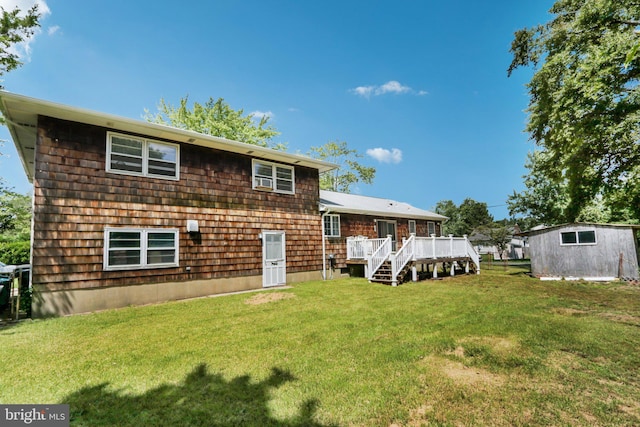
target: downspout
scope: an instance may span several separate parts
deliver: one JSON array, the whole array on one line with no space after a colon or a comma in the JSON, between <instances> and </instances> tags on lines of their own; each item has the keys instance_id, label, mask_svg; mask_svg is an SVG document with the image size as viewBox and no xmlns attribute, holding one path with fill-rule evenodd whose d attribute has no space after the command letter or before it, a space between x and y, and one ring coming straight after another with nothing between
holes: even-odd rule
<instances>
[{"instance_id":1,"label":"downspout","mask_svg":"<svg viewBox=\"0 0 640 427\"><path fill-rule=\"evenodd\" d=\"M326 215L330 213L330 210L325 207L327 206L323 206L320 208L320 212L324 210L324 212L321 216L321 224L322 246L322 258L323 270L322 274L323 280L326 280L326 245L324 231L324 219Z\"/></svg>"}]
</instances>

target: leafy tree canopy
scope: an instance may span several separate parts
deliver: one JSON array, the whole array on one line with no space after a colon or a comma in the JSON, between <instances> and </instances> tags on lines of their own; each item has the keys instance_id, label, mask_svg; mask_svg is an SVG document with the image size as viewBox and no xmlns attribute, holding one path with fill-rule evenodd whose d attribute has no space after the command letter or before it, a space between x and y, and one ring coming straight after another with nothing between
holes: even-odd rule
<instances>
[{"instance_id":1,"label":"leafy tree canopy","mask_svg":"<svg viewBox=\"0 0 640 427\"><path fill-rule=\"evenodd\" d=\"M489 214L487 204L483 202L478 202L467 197L458 207L452 200L444 200L437 203L435 209L436 213L449 217L449 218L443 225L443 235L453 234L455 236L469 235L476 229L481 226L487 225L493 223L493 217Z\"/></svg>"},{"instance_id":2,"label":"leafy tree canopy","mask_svg":"<svg viewBox=\"0 0 640 427\"><path fill-rule=\"evenodd\" d=\"M561 199L549 202L549 211L543 214L553 219L554 223L575 221L600 196L607 206L614 206L619 194L625 193L632 199L640 200L637 180L640 170L640 146L638 142L640 127L640 58L631 54L638 44L639 36L635 31L640 23L640 2L633 0L557 0L550 10L554 17L546 24L517 31L511 46L513 60L508 70L509 75L519 67L534 66L535 72L528 86L530 97L527 128L531 138L546 154L530 157L531 172L527 179L537 182L538 186L530 189L531 195L544 191L546 185L555 193L560 187L563 191ZM617 205L614 210L620 211L626 209ZM640 217L636 211L636 220Z\"/></svg>"},{"instance_id":3,"label":"leafy tree canopy","mask_svg":"<svg viewBox=\"0 0 640 427\"><path fill-rule=\"evenodd\" d=\"M375 177L376 169L372 167L367 167L360 164L356 159L363 157L356 150L348 148L347 142L343 141L331 141L320 147L311 147L310 156L317 159L329 161L339 165L339 168L321 174L320 179L320 188L324 190L329 190L338 192L349 193L353 185L359 182L371 184Z\"/></svg>"},{"instance_id":4,"label":"leafy tree canopy","mask_svg":"<svg viewBox=\"0 0 640 427\"><path fill-rule=\"evenodd\" d=\"M191 109L188 104L188 95L180 100L179 106L175 107L161 99L157 107L159 113L153 114L145 109L145 118L148 122L163 124L183 129L265 147L281 150L285 150L287 145L280 143L274 143L272 139L280 133L268 123L269 117L265 115L256 122L252 114L244 115L244 109L235 110L228 105L222 97L215 100L211 98L204 104L194 102Z\"/></svg>"},{"instance_id":5,"label":"leafy tree canopy","mask_svg":"<svg viewBox=\"0 0 640 427\"><path fill-rule=\"evenodd\" d=\"M16 45L28 39L33 35L36 28L40 25L38 21L39 15L37 3L23 15L18 7L10 11L6 11L4 7L0 6L0 76L22 65L18 53L12 48Z\"/></svg>"},{"instance_id":6,"label":"leafy tree canopy","mask_svg":"<svg viewBox=\"0 0 640 427\"><path fill-rule=\"evenodd\" d=\"M31 214L31 196L28 194L22 194L16 193L5 188L0 188L0 242L5 242L28 241L30 238Z\"/></svg>"}]
</instances>

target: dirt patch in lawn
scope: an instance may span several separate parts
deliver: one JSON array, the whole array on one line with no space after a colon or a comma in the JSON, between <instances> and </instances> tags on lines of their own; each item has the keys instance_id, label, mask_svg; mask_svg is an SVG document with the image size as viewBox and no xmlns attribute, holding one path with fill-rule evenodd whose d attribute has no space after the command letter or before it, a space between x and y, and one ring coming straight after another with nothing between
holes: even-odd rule
<instances>
[{"instance_id":1,"label":"dirt patch in lawn","mask_svg":"<svg viewBox=\"0 0 640 427\"><path fill-rule=\"evenodd\" d=\"M247 299L244 303L251 305L256 305L268 303L293 298L295 297L295 294L290 293L278 292L261 292L263 293L258 293Z\"/></svg>"},{"instance_id":2,"label":"dirt patch in lawn","mask_svg":"<svg viewBox=\"0 0 640 427\"><path fill-rule=\"evenodd\" d=\"M477 367L469 367L460 362L450 360L446 358L435 356L430 356L424 359L424 362L431 366L459 385L464 385L478 387L482 388L483 386L487 388L498 387L505 383L505 376L499 374L495 374L485 369ZM456 350L459 352L463 350Z\"/></svg>"}]
</instances>

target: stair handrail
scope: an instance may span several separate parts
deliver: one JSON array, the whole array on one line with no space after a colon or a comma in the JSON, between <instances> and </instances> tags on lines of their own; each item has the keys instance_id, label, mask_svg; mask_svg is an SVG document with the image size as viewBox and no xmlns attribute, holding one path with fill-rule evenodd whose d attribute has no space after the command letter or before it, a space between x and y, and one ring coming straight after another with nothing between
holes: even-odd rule
<instances>
[{"instance_id":1,"label":"stair handrail","mask_svg":"<svg viewBox=\"0 0 640 427\"><path fill-rule=\"evenodd\" d=\"M371 255L367 257L367 264L369 275L368 279L371 280L374 274L387 259L392 251L392 236L388 235L383 242Z\"/></svg>"},{"instance_id":2,"label":"stair handrail","mask_svg":"<svg viewBox=\"0 0 640 427\"><path fill-rule=\"evenodd\" d=\"M476 267L476 273L480 275L480 257L479 255L471 243L468 239L467 235L463 235L466 242L467 255L471 258Z\"/></svg>"},{"instance_id":3,"label":"stair handrail","mask_svg":"<svg viewBox=\"0 0 640 427\"><path fill-rule=\"evenodd\" d=\"M397 286L398 279L398 275L410 261L414 259L415 249L415 234L412 233L408 239L404 240L401 248L395 254L391 256L392 272L392 286Z\"/></svg>"}]
</instances>

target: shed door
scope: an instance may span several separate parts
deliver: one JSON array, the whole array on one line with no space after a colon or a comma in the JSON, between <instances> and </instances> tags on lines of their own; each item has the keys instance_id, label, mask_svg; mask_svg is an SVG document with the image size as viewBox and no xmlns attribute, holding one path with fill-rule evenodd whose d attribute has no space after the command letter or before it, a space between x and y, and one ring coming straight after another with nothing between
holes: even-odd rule
<instances>
[{"instance_id":1,"label":"shed door","mask_svg":"<svg viewBox=\"0 0 640 427\"><path fill-rule=\"evenodd\" d=\"M282 285L286 283L285 231L263 231L263 287Z\"/></svg>"}]
</instances>

